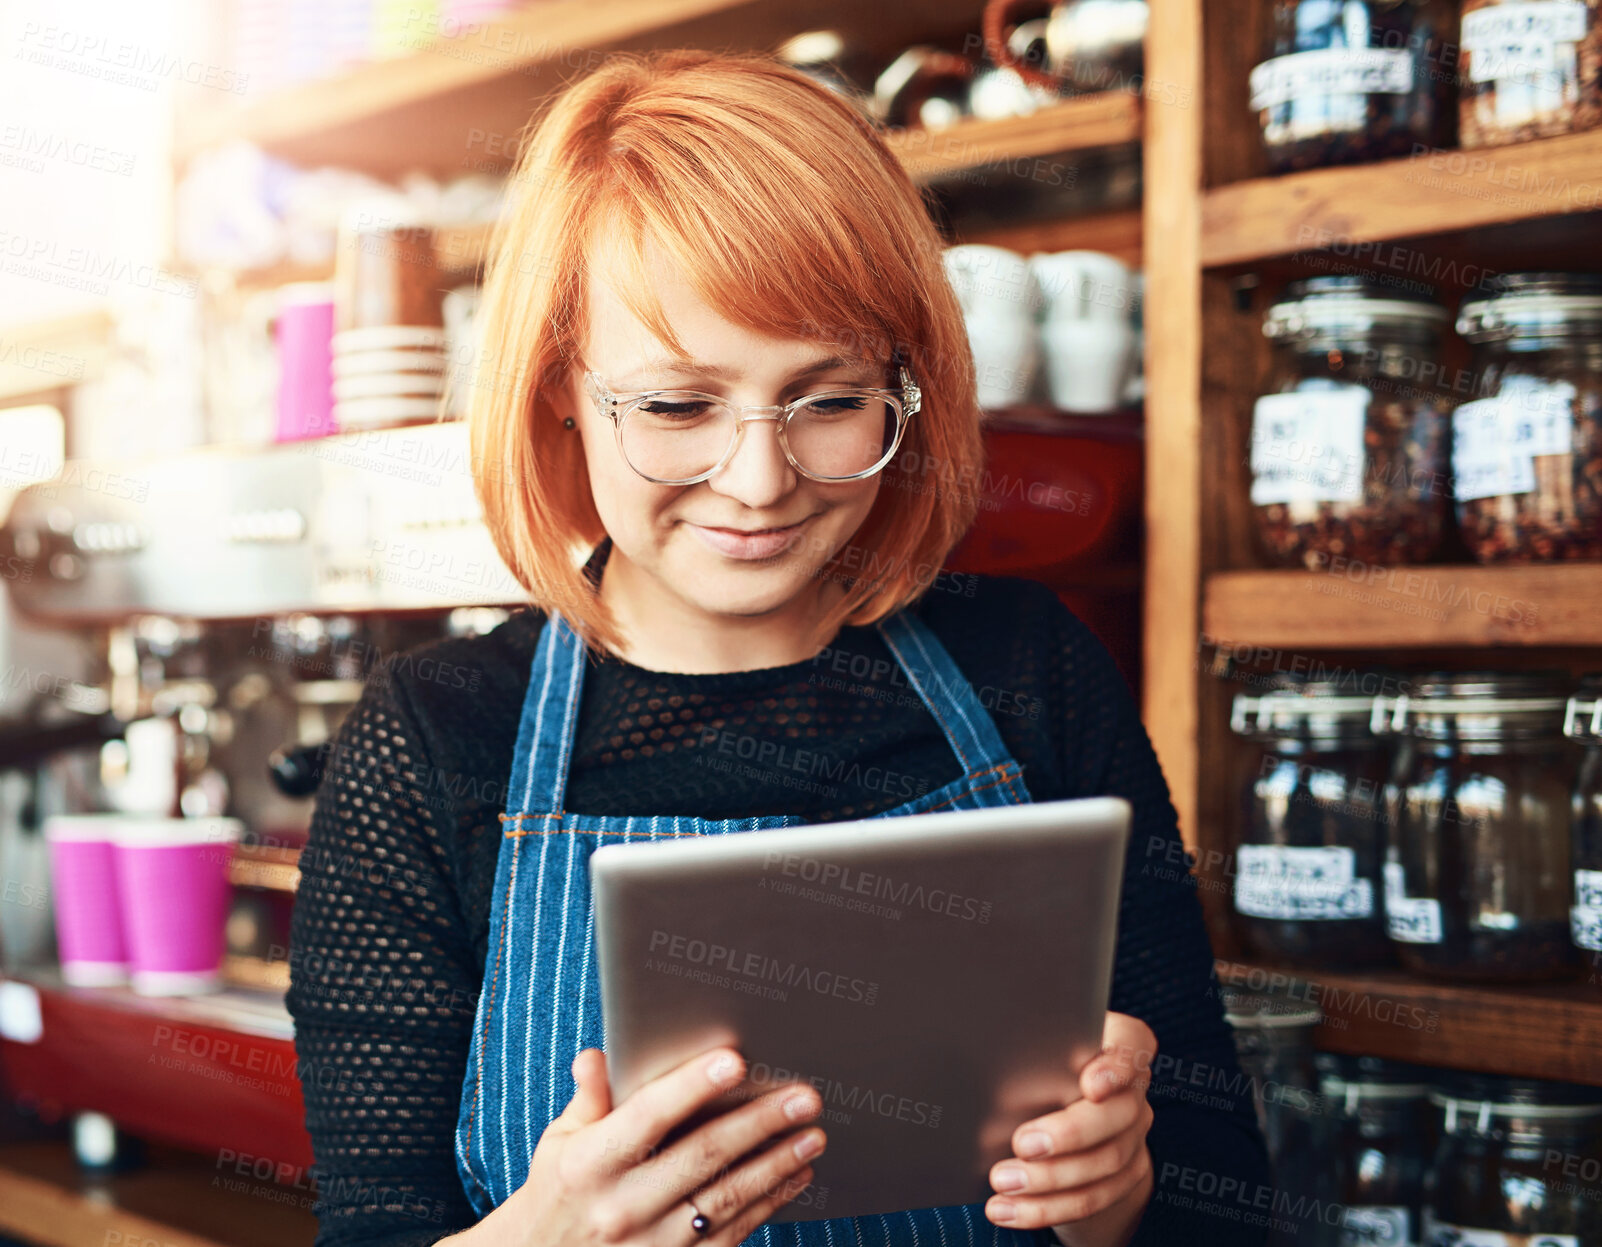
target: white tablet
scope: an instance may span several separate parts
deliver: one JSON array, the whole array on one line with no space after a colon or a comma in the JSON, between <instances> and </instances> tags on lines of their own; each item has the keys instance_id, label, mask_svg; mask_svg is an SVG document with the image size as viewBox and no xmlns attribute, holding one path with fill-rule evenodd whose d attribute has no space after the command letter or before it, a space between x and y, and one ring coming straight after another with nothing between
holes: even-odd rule
<instances>
[{"instance_id":1,"label":"white tablet","mask_svg":"<svg viewBox=\"0 0 1602 1247\"><path fill-rule=\"evenodd\" d=\"M772 1220L810 1220L973 1203L990 1198L989 1169L1008 1154L1015 1127L1078 1097L1077 1073L1101 1049L1131 808L1122 798L1104 797L604 846L591 859L607 1061L615 1101L700 1052L729 1043L748 1061L748 1078L719 1108L797 1080L819 1089L828 1144L811 1187Z\"/></svg>"}]
</instances>

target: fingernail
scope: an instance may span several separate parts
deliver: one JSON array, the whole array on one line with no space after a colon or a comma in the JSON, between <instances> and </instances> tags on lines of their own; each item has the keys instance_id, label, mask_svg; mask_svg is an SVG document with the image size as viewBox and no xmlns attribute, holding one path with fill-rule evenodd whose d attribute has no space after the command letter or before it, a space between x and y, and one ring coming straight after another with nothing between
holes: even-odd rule
<instances>
[{"instance_id":1,"label":"fingernail","mask_svg":"<svg viewBox=\"0 0 1602 1247\"><path fill-rule=\"evenodd\" d=\"M715 1085L721 1086L731 1081L736 1070L736 1061L730 1054L721 1054L710 1061L706 1068L707 1077Z\"/></svg>"},{"instance_id":2,"label":"fingernail","mask_svg":"<svg viewBox=\"0 0 1602 1247\"><path fill-rule=\"evenodd\" d=\"M1028 1181L1025 1171L1019 1166L1006 1165L999 1168L993 1177L992 1184L994 1189L1002 1192L1022 1190Z\"/></svg>"},{"instance_id":3,"label":"fingernail","mask_svg":"<svg viewBox=\"0 0 1602 1247\"><path fill-rule=\"evenodd\" d=\"M1049 1135L1036 1131L1031 1131L1020 1137L1018 1155L1025 1159L1032 1159L1046 1156L1052 1151L1052 1141Z\"/></svg>"},{"instance_id":4,"label":"fingernail","mask_svg":"<svg viewBox=\"0 0 1602 1247\"><path fill-rule=\"evenodd\" d=\"M802 1121L814 1115L821 1106L818 1100L809 1094L800 1094L791 1097L783 1102L783 1112L790 1121Z\"/></svg>"},{"instance_id":5,"label":"fingernail","mask_svg":"<svg viewBox=\"0 0 1602 1247\"><path fill-rule=\"evenodd\" d=\"M809 1131L798 1139L793 1146L793 1152L798 1160L807 1161L820 1154L824 1150L825 1138L821 1132Z\"/></svg>"},{"instance_id":6,"label":"fingernail","mask_svg":"<svg viewBox=\"0 0 1602 1247\"><path fill-rule=\"evenodd\" d=\"M986 1215L993 1222L1001 1223L1010 1222L1015 1217L1015 1207L1012 1202L1005 1200L996 1200L989 1203L986 1207Z\"/></svg>"}]
</instances>

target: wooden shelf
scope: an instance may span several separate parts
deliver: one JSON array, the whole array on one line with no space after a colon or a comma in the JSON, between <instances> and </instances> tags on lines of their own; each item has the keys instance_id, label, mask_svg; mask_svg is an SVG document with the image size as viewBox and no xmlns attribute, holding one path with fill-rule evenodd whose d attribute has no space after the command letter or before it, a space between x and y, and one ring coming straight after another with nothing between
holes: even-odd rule
<instances>
[{"instance_id":1,"label":"wooden shelf","mask_svg":"<svg viewBox=\"0 0 1602 1247\"><path fill-rule=\"evenodd\" d=\"M1261 570L1215 572L1204 579L1203 631L1209 638L1276 647L1354 649L1560 646L1602 646L1602 565L1576 563L1532 565L1434 565L1369 568L1356 564L1317 571Z\"/></svg>"},{"instance_id":2,"label":"wooden shelf","mask_svg":"<svg viewBox=\"0 0 1602 1247\"><path fill-rule=\"evenodd\" d=\"M41 1247L78 1247L82 1244L158 1244L163 1247L310 1247L316 1232L310 1171L305 1167L285 1166L288 1185L277 1185L252 1178L248 1161L241 1174L238 1160L152 1146L145 1167L106 1178L88 1178L78 1170L66 1143L11 1143L0 1148L0 1231Z\"/></svg>"},{"instance_id":3,"label":"wooden shelf","mask_svg":"<svg viewBox=\"0 0 1602 1247\"><path fill-rule=\"evenodd\" d=\"M989 120L967 119L940 130L907 129L887 132L888 145L915 180L925 182L1002 162L1013 162L1068 151L1086 151L1140 142L1142 131L1141 98L1128 92L1110 91L1065 100L1024 116Z\"/></svg>"},{"instance_id":4,"label":"wooden shelf","mask_svg":"<svg viewBox=\"0 0 1602 1247\"><path fill-rule=\"evenodd\" d=\"M1525 986L1476 986L1423 981L1394 970L1359 974L1302 973L1222 961L1217 966L1221 982L1238 976L1247 987L1277 986L1298 1000L1319 1006L1325 1019L1316 1032L1315 1044L1325 1050L1483 1072L1602 1085L1602 990L1585 981Z\"/></svg>"},{"instance_id":5,"label":"wooden shelf","mask_svg":"<svg viewBox=\"0 0 1602 1247\"><path fill-rule=\"evenodd\" d=\"M1602 209L1602 129L1477 151L1429 151L1416 156L1366 165L1312 170L1273 178L1257 178L1219 187L1204 194L1201 206L1201 263L1208 268L1243 264L1338 245L1344 252L1359 244L1461 231Z\"/></svg>"},{"instance_id":6,"label":"wooden shelf","mask_svg":"<svg viewBox=\"0 0 1602 1247\"><path fill-rule=\"evenodd\" d=\"M1142 265L1142 215L1138 207L1125 210L1093 214L962 232L957 242L986 244L1005 247L1024 254L1070 250L1097 250L1113 255L1133 267Z\"/></svg>"},{"instance_id":7,"label":"wooden shelf","mask_svg":"<svg viewBox=\"0 0 1602 1247\"><path fill-rule=\"evenodd\" d=\"M597 67L607 52L673 45L736 51L771 50L792 34L819 28L836 29L853 52L869 62L886 63L908 44L961 38L976 27L979 15L972 0L921 0L917 5L855 6L834 0L606 0L546 0L521 6L455 37L419 38L418 50L333 77L243 101L238 107L194 109L181 117L174 151L179 164L230 139L246 139L298 164L335 164L389 177L417 167L440 175L502 170L511 164L519 137L546 100L569 81Z\"/></svg>"}]
</instances>

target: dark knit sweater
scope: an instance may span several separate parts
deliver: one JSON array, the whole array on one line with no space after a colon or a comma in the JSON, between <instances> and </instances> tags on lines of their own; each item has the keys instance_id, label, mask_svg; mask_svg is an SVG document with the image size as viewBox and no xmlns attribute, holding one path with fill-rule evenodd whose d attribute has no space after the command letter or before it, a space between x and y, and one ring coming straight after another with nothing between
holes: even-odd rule
<instances>
[{"instance_id":1,"label":"dark knit sweater","mask_svg":"<svg viewBox=\"0 0 1602 1247\"><path fill-rule=\"evenodd\" d=\"M357 1243L421 1247L474 1222L453 1161L453 1137L475 1007L485 964L489 904L516 728L543 615L527 610L485 637L432 642L377 672L338 734L318 797L294 912L289 996L320 1189L318 1247ZM1263 1233L1232 1217L1185 1208L1196 1185L1257 1192L1269 1182L1263 1144L1222 1013L1198 901L1178 839L1175 810L1131 693L1103 644L1043 586L1017 579L959 576L940 579L916 607L981 696L1036 801L1105 794L1124 796L1134 806L1110 1007L1145 1020L1158 1038L1150 1145L1158 1188L1135 1242L1144 1246L1262 1243ZM956 757L874 629L848 627L812 661L727 674L661 674L612 659L588 667L567 791L568 810L595 815L679 814L711 819L792 813L816 823L871 815L960 776ZM724 730L860 763L803 779L786 767L705 765Z\"/></svg>"}]
</instances>

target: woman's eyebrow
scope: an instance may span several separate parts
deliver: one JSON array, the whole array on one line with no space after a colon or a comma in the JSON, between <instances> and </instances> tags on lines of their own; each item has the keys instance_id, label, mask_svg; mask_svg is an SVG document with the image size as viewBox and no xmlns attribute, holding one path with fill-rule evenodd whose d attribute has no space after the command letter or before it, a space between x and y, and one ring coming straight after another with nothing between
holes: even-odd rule
<instances>
[{"instance_id":1,"label":"woman's eyebrow","mask_svg":"<svg viewBox=\"0 0 1602 1247\"><path fill-rule=\"evenodd\" d=\"M721 366L664 356L657 356L644 361L640 367L619 381L619 385L632 384L663 374L673 374L707 380L727 381L737 374L736 370L725 369ZM795 369L784 380L788 384L840 368L867 366L867 361L840 356L829 356L812 361Z\"/></svg>"}]
</instances>

